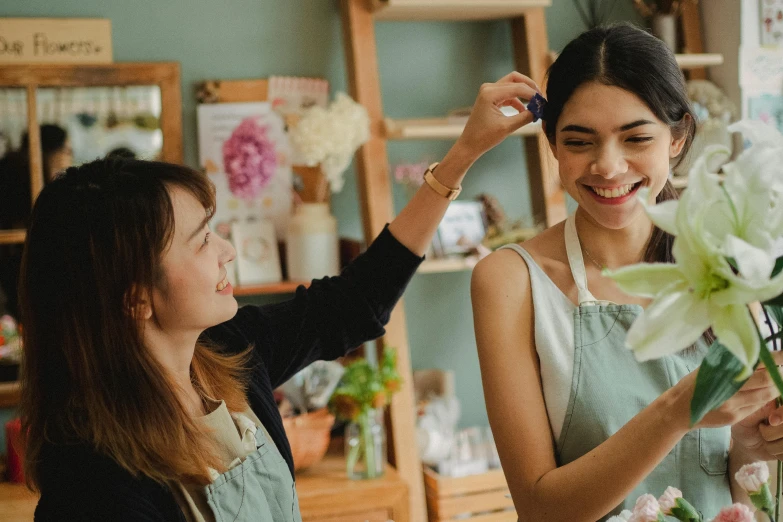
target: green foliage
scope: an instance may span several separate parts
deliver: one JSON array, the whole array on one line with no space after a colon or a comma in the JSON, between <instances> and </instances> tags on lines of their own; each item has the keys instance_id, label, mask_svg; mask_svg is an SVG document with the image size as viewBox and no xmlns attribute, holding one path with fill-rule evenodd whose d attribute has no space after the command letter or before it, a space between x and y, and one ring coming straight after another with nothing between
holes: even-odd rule
<instances>
[{"instance_id":1,"label":"green foliage","mask_svg":"<svg viewBox=\"0 0 783 522\"><path fill-rule=\"evenodd\" d=\"M373 408L385 407L391 399L392 394L400 389L401 379L396 367L397 355L394 349L385 346L380 366L376 368L370 365L366 359L359 359L347 366L339 386L334 392L330 401L330 408L340 418L352 421L356 420L360 414L364 413Z\"/></svg>"}]
</instances>

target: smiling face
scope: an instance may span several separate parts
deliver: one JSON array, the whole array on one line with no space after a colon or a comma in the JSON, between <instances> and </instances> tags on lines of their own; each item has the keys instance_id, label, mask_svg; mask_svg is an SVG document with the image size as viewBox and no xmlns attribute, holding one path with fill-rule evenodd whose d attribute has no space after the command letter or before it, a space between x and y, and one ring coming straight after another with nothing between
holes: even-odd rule
<instances>
[{"instance_id":1,"label":"smiling face","mask_svg":"<svg viewBox=\"0 0 783 522\"><path fill-rule=\"evenodd\" d=\"M669 174L670 160L680 154L686 137L675 138L667 125L660 121L646 104L634 94L621 88L590 81L578 87L565 104L558 120L555 139L551 146L559 165L560 179L565 189L595 222L609 229L623 229L644 213L635 196L640 187L648 186L655 195L662 190Z\"/></svg>"},{"instance_id":2,"label":"smiling face","mask_svg":"<svg viewBox=\"0 0 783 522\"><path fill-rule=\"evenodd\" d=\"M238 306L227 278L226 264L234 259L236 252L229 242L210 232L207 214L203 206L193 195L182 189L174 187L169 190L174 212L175 227L170 247L164 252L162 262L163 275L160 282L152 292L153 312L157 323L163 331L200 332L230 319L236 314Z\"/></svg>"}]
</instances>

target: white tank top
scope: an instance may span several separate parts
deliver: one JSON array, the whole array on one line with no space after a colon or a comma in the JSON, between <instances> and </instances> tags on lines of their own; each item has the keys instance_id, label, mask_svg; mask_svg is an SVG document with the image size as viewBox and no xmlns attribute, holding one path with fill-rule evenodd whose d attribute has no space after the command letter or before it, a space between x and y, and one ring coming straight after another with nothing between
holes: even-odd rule
<instances>
[{"instance_id":1,"label":"white tank top","mask_svg":"<svg viewBox=\"0 0 783 522\"><path fill-rule=\"evenodd\" d=\"M571 301L534 260L524 248L517 244L510 244L500 248L514 250L525 260L529 270L533 303L534 323L534 343L539 360L544 399L554 440L558 440L564 422L570 394L573 373L575 345L574 336L574 312L576 307ZM565 242L570 266L578 291L579 303L598 302L587 289L587 280L581 248L577 234L573 214L565 222Z\"/></svg>"}]
</instances>

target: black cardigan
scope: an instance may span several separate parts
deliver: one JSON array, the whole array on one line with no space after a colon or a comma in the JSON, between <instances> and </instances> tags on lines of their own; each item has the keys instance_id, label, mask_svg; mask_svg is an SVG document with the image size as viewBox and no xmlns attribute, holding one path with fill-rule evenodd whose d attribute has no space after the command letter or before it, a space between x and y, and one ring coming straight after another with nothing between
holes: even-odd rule
<instances>
[{"instance_id":1,"label":"black cardigan","mask_svg":"<svg viewBox=\"0 0 783 522\"><path fill-rule=\"evenodd\" d=\"M249 404L270 434L293 473L292 454L273 395L273 390L305 366L319 359L331 360L344 355L367 341L382 336L392 310L422 260L402 245L385 229L367 250L345 269L340 276L315 280L309 288L299 287L293 299L279 304L241 307L234 319L205 331L204 337L230 353L237 353L252 345L251 378L248 393ZM87 445L46 445L43 450L40 474L41 497L35 513L35 521L83 520L112 522L186 520L169 489L145 477L134 478L111 459L94 451Z\"/></svg>"}]
</instances>

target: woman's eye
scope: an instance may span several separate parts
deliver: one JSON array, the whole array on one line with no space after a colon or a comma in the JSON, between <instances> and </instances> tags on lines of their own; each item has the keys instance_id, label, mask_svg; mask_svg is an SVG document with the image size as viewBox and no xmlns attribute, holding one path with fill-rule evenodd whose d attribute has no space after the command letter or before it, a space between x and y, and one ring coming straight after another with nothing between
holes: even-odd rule
<instances>
[{"instance_id":1,"label":"woman's eye","mask_svg":"<svg viewBox=\"0 0 783 522\"><path fill-rule=\"evenodd\" d=\"M202 246L208 244L210 236L210 232L207 232L205 235L204 240L202 244Z\"/></svg>"},{"instance_id":2,"label":"woman's eye","mask_svg":"<svg viewBox=\"0 0 783 522\"><path fill-rule=\"evenodd\" d=\"M652 141L653 137L633 137L628 139L628 141L635 143L642 143Z\"/></svg>"},{"instance_id":3,"label":"woman's eye","mask_svg":"<svg viewBox=\"0 0 783 522\"><path fill-rule=\"evenodd\" d=\"M580 147L588 145L588 142L580 140L568 140L564 142L566 146L576 147Z\"/></svg>"}]
</instances>

